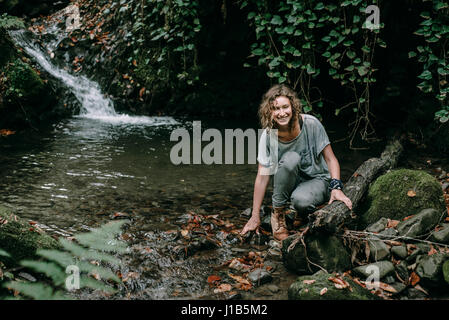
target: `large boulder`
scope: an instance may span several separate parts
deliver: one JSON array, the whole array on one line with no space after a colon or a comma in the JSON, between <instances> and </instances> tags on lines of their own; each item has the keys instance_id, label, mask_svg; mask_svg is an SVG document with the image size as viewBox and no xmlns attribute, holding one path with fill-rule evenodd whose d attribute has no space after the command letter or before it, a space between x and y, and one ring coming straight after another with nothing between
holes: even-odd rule
<instances>
[{"instance_id":1,"label":"large boulder","mask_svg":"<svg viewBox=\"0 0 449 320\"><path fill-rule=\"evenodd\" d=\"M312 274L321 269L315 265L318 265L330 272L339 271L344 271L352 267L350 255L340 239L332 235L322 234L312 234L305 237L306 249L301 242L298 242L292 250L288 251L288 248L296 236L290 236L282 242L282 253L284 265L290 270L298 274ZM308 263L307 259L311 261L313 263Z\"/></svg>"},{"instance_id":2,"label":"large boulder","mask_svg":"<svg viewBox=\"0 0 449 320\"><path fill-rule=\"evenodd\" d=\"M357 284L348 277L344 277L343 280L349 284L350 288L336 288L335 283L328 279L337 275L327 273L323 271L319 271L313 275L299 276L296 281L292 283L288 290L288 296L290 300L377 300L379 298L366 289Z\"/></svg>"},{"instance_id":3,"label":"large boulder","mask_svg":"<svg viewBox=\"0 0 449 320\"><path fill-rule=\"evenodd\" d=\"M365 205L366 211L360 217L360 223L363 228L377 221L383 217L396 220L401 220L408 216L416 214L424 209L431 208L441 212L445 209L445 205L441 186L437 180L426 172L418 170L402 169L398 169L390 172L379 177L369 188Z\"/></svg>"},{"instance_id":4,"label":"large boulder","mask_svg":"<svg viewBox=\"0 0 449 320\"><path fill-rule=\"evenodd\" d=\"M0 248L10 254L11 258L1 257L1 261L10 264L15 263L25 258L30 258L35 257L36 249L53 249L61 247L58 242L36 226L32 225L18 217L9 210L0 206Z\"/></svg>"}]
</instances>

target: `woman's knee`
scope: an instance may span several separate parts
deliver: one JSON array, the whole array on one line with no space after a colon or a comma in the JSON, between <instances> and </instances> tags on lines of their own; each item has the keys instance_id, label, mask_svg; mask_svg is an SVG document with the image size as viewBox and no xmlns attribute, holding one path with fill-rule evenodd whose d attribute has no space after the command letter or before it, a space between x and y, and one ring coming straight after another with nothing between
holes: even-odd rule
<instances>
[{"instance_id":1,"label":"woman's knee","mask_svg":"<svg viewBox=\"0 0 449 320\"><path fill-rule=\"evenodd\" d=\"M300 213L309 213L314 210L316 205L313 199L304 195L300 195L296 194L297 195L292 195L291 200L291 202L296 211Z\"/></svg>"}]
</instances>

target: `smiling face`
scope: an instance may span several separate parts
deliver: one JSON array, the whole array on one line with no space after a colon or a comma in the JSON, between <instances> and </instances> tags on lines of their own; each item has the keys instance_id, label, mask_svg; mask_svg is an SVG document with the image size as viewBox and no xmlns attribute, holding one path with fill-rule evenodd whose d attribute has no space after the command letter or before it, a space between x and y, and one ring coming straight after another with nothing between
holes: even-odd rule
<instances>
[{"instance_id":1,"label":"smiling face","mask_svg":"<svg viewBox=\"0 0 449 320\"><path fill-rule=\"evenodd\" d=\"M292 108L291 104L290 99L284 96L278 96L273 102L272 120L276 123L278 128L281 129L287 129L288 131L289 124L292 118Z\"/></svg>"}]
</instances>

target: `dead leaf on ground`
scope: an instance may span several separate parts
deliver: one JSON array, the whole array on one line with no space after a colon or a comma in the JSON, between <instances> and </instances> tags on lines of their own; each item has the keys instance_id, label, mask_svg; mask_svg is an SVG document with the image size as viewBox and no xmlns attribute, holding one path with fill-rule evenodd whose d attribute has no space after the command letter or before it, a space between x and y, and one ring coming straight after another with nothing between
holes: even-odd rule
<instances>
[{"instance_id":1,"label":"dead leaf on ground","mask_svg":"<svg viewBox=\"0 0 449 320\"><path fill-rule=\"evenodd\" d=\"M231 291L232 287L230 284L220 284L215 290L214 288L214 293L219 293Z\"/></svg>"},{"instance_id":2,"label":"dead leaf on ground","mask_svg":"<svg viewBox=\"0 0 449 320\"><path fill-rule=\"evenodd\" d=\"M397 293L397 290L395 288L388 284L381 282L379 282L379 286L382 290L392 293Z\"/></svg>"},{"instance_id":3,"label":"dead leaf on ground","mask_svg":"<svg viewBox=\"0 0 449 320\"><path fill-rule=\"evenodd\" d=\"M394 220L388 219L388 222L386 228L394 228L398 225L400 221L398 220Z\"/></svg>"},{"instance_id":4,"label":"dead leaf on ground","mask_svg":"<svg viewBox=\"0 0 449 320\"><path fill-rule=\"evenodd\" d=\"M414 272L412 272L409 278L409 283L413 286L414 286L420 281L420 277Z\"/></svg>"},{"instance_id":5,"label":"dead leaf on ground","mask_svg":"<svg viewBox=\"0 0 449 320\"><path fill-rule=\"evenodd\" d=\"M326 287L324 288L320 291L320 296L323 296L328 290Z\"/></svg>"},{"instance_id":6,"label":"dead leaf on ground","mask_svg":"<svg viewBox=\"0 0 449 320\"><path fill-rule=\"evenodd\" d=\"M310 285L316 282L316 280L303 280L303 283L309 285Z\"/></svg>"},{"instance_id":7,"label":"dead leaf on ground","mask_svg":"<svg viewBox=\"0 0 449 320\"><path fill-rule=\"evenodd\" d=\"M405 221L415 216L413 215L409 215L411 216L408 216L402 219L402 221Z\"/></svg>"},{"instance_id":8,"label":"dead leaf on ground","mask_svg":"<svg viewBox=\"0 0 449 320\"><path fill-rule=\"evenodd\" d=\"M428 253L429 256L434 254L439 252L431 245L433 244L430 244L430 249Z\"/></svg>"},{"instance_id":9,"label":"dead leaf on ground","mask_svg":"<svg viewBox=\"0 0 449 320\"><path fill-rule=\"evenodd\" d=\"M217 284L220 280L221 282L221 277L216 275L212 275L208 277L207 281L209 284L211 286Z\"/></svg>"},{"instance_id":10,"label":"dead leaf on ground","mask_svg":"<svg viewBox=\"0 0 449 320\"><path fill-rule=\"evenodd\" d=\"M416 192L414 190L410 190L407 192L407 196L411 197L415 197L416 196Z\"/></svg>"}]
</instances>

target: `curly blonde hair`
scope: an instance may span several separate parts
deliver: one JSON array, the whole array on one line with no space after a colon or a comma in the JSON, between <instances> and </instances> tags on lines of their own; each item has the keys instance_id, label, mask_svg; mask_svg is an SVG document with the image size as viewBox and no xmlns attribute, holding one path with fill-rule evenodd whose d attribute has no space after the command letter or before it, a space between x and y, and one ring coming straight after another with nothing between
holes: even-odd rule
<instances>
[{"instance_id":1,"label":"curly blonde hair","mask_svg":"<svg viewBox=\"0 0 449 320\"><path fill-rule=\"evenodd\" d=\"M297 120L302 110L301 104L297 94L293 89L286 85L282 84L276 84L269 89L263 96L259 108L258 113L260 121L262 128L273 129L271 128L276 128L276 124L273 120L272 116L272 112L274 109L274 100L280 96L284 96L288 98L290 102L292 109L292 118L289 124L289 130L291 130L294 122Z\"/></svg>"}]
</instances>

